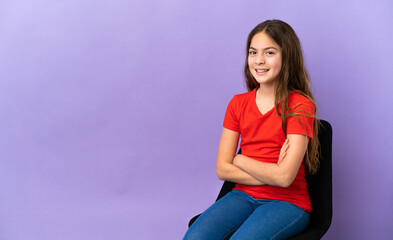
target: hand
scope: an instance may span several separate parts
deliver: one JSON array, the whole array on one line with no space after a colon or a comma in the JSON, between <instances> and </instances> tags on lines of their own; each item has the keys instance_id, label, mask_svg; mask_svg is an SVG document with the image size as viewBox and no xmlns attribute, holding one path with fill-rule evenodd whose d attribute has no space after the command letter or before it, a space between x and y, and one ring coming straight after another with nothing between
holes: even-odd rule
<instances>
[{"instance_id":1,"label":"hand","mask_svg":"<svg viewBox=\"0 0 393 240\"><path fill-rule=\"evenodd\" d=\"M289 147L289 141L287 138L283 144L282 149L281 147L279 158L277 164L280 164L283 160L285 157L287 153L287 151Z\"/></svg>"}]
</instances>

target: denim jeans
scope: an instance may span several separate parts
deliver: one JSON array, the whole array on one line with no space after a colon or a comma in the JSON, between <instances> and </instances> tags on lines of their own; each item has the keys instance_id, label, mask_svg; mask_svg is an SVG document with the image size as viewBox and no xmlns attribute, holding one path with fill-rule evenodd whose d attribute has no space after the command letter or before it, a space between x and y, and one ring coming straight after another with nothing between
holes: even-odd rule
<instances>
[{"instance_id":1,"label":"denim jeans","mask_svg":"<svg viewBox=\"0 0 393 240\"><path fill-rule=\"evenodd\" d=\"M295 235L303 231L308 225L310 214L294 204L283 201L260 199L255 199L240 190L234 190L227 194L204 212L193 224L187 232L184 238L186 240L207 240L238 239L244 240L269 239L285 239Z\"/></svg>"}]
</instances>

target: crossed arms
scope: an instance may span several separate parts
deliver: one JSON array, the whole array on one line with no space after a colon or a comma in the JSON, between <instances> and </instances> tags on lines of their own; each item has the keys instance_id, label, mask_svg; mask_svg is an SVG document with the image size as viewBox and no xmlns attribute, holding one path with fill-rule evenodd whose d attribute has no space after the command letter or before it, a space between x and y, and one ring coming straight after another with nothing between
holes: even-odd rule
<instances>
[{"instance_id":1,"label":"crossed arms","mask_svg":"<svg viewBox=\"0 0 393 240\"><path fill-rule=\"evenodd\" d=\"M279 159L277 163L268 163L255 160L241 154L236 155L237 148L240 134L227 128L223 128L218 150L216 170L219 179L247 185L270 185L284 187L290 186L295 178L306 152L309 140L307 136L296 134L288 134L287 139L284 143L281 149Z\"/></svg>"}]
</instances>

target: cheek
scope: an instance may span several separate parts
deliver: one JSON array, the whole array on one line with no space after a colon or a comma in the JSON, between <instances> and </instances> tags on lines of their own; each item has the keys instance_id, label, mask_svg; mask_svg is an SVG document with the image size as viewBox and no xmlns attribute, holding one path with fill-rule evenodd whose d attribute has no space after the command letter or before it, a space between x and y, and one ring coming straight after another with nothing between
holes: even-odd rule
<instances>
[{"instance_id":1,"label":"cheek","mask_svg":"<svg viewBox=\"0 0 393 240\"><path fill-rule=\"evenodd\" d=\"M281 71L282 67L282 65L281 60L277 65L278 72L279 71Z\"/></svg>"},{"instance_id":2,"label":"cheek","mask_svg":"<svg viewBox=\"0 0 393 240\"><path fill-rule=\"evenodd\" d=\"M252 69L252 64L253 64L251 60L248 58L248 68L250 71L251 72L252 72L251 67Z\"/></svg>"},{"instance_id":3,"label":"cheek","mask_svg":"<svg viewBox=\"0 0 393 240\"><path fill-rule=\"evenodd\" d=\"M274 63L275 67L278 71L280 71L282 67L282 63L281 58L277 58L279 59L276 59Z\"/></svg>"},{"instance_id":4,"label":"cheek","mask_svg":"<svg viewBox=\"0 0 393 240\"><path fill-rule=\"evenodd\" d=\"M251 65L252 67L252 61L248 56L247 60L249 68Z\"/></svg>"}]
</instances>

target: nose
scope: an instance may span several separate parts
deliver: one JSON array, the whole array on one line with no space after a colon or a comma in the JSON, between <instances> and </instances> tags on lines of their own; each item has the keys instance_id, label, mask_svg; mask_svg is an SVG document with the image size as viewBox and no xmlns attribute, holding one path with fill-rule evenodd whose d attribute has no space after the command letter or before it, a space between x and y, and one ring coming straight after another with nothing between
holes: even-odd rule
<instances>
[{"instance_id":1,"label":"nose","mask_svg":"<svg viewBox=\"0 0 393 240\"><path fill-rule=\"evenodd\" d=\"M261 53L257 55L256 59L256 63L259 64L265 64L265 58L263 54Z\"/></svg>"}]
</instances>

